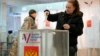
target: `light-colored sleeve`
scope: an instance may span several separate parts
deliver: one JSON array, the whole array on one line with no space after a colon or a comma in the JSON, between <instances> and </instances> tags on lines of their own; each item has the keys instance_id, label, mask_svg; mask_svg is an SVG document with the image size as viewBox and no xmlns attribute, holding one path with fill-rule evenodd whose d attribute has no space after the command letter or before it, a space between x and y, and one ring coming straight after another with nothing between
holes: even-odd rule
<instances>
[{"instance_id":1,"label":"light-colored sleeve","mask_svg":"<svg viewBox=\"0 0 100 56\"><path fill-rule=\"evenodd\" d=\"M25 18L24 22L21 28L21 29L26 30L31 29L31 23L29 18Z\"/></svg>"}]
</instances>

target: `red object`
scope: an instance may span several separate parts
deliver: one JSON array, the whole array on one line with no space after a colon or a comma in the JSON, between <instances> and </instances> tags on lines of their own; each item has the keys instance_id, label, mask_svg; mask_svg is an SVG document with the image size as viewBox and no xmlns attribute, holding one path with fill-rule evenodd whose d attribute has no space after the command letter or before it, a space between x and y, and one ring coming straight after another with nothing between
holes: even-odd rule
<instances>
[{"instance_id":1,"label":"red object","mask_svg":"<svg viewBox=\"0 0 100 56\"><path fill-rule=\"evenodd\" d=\"M24 56L39 56L39 47L37 46L24 46Z\"/></svg>"},{"instance_id":2,"label":"red object","mask_svg":"<svg viewBox=\"0 0 100 56\"><path fill-rule=\"evenodd\" d=\"M92 20L88 20L87 23L87 27L92 27Z\"/></svg>"}]
</instances>

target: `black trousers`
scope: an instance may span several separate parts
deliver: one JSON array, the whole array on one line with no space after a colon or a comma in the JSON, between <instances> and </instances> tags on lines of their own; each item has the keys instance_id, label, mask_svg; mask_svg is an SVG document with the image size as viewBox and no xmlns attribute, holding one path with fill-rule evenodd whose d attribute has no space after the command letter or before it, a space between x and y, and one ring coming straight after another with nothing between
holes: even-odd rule
<instances>
[{"instance_id":1,"label":"black trousers","mask_svg":"<svg viewBox=\"0 0 100 56\"><path fill-rule=\"evenodd\" d=\"M70 46L69 49L69 56L77 56L77 46Z\"/></svg>"},{"instance_id":2,"label":"black trousers","mask_svg":"<svg viewBox=\"0 0 100 56\"><path fill-rule=\"evenodd\" d=\"M69 56L77 56L77 46L69 46L69 48L68 47L69 44L68 43L67 38L65 33L56 33L56 36L55 34L53 40L54 48L55 46L57 56L68 56L68 51L69 53ZM69 51L67 50L69 49Z\"/></svg>"},{"instance_id":3,"label":"black trousers","mask_svg":"<svg viewBox=\"0 0 100 56\"><path fill-rule=\"evenodd\" d=\"M59 47L55 47L57 56L68 56L67 53L68 55L66 48ZM73 46L69 47L69 56L77 56L77 47L76 46Z\"/></svg>"}]
</instances>

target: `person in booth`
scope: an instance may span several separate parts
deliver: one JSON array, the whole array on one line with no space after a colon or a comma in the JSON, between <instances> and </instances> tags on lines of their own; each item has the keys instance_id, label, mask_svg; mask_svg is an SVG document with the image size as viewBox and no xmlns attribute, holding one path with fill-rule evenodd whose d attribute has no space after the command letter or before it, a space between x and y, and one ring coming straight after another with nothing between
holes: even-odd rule
<instances>
[{"instance_id":1,"label":"person in booth","mask_svg":"<svg viewBox=\"0 0 100 56\"><path fill-rule=\"evenodd\" d=\"M69 30L69 56L76 56L77 52L77 42L78 36L80 36L83 32L83 27L84 27L82 18L83 16L83 14L80 10L79 4L77 0L68 0L68 2L66 6L66 11L64 12L62 12L54 14L49 14L47 19L49 20L47 21L53 21L51 22L57 21L57 24L56 29L59 30ZM57 56L62 56L63 52L62 54L61 50L58 50L60 49L55 46L55 48L57 52ZM55 42L59 39L57 37L54 42ZM60 44L58 43L57 43L55 44Z\"/></svg>"},{"instance_id":2,"label":"person in booth","mask_svg":"<svg viewBox=\"0 0 100 56\"><path fill-rule=\"evenodd\" d=\"M37 29L36 22L35 24L36 12L34 9L31 9L29 12L29 16L25 18L23 25L22 24L21 30L30 30ZM9 55L7 56L17 56L17 52L18 44L18 39L16 37L16 39L13 43L11 48L9 52Z\"/></svg>"},{"instance_id":3,"label":"person in booth","mask_svg":"<svg viewBox=\"0 0 100 56\"><path fill-rule=\"evenodd\" d=\"M45 17L45 23L46 29L50 29L50 21L47 20L47 18L50 13L50 12L47 8L45 11L44 9Z\"/></svg>"},{"instance_id":4,"label":"person in booth","mask_svg":"<svg viewBox=\"0 0 100 56\"><path fill-rule=\"evenodd\" d=\"M21 29L28 30L32 29L30 30L35 29L37 28L35 21L36 15L36 11L32 9L29 11L29 16L25 18L24 22Z\"/></svg>"}]
</instances>

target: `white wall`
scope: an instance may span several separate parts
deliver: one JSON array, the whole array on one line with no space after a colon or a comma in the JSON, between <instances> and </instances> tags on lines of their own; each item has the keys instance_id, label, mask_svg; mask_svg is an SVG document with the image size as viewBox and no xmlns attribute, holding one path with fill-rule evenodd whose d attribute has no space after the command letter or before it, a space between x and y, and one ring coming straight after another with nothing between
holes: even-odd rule
<instances>
[{"instance_id":1,"label":"white wall","mask_svg":"<svg viewBox=\"0 0 100 56\"><path fill-rule=\"evenodd\" d=\"M51 13L55 13L63 11L65 11L66 2L58 2L56 3L49 3L43 4L31 5L25 6L22 8L21 19L21 24L23 24L25 17L29 16L28 15L28 11L31 9L35 9L37 11L37 15L36 22L37 20L38 29L46 29L48 27L45 26L46 22L45 24L46 17L45 19L44 11L45 9L49 9ZM51 25L49 29L55 29L56 25L56 22L52 22L54 23L50 22Z\"/></svg>"},{"instance_id":2,"label":"white wall","mask_svg":"<svg viewBox=\"0 0 100 56\"><path fill-rule=\"evenodd\" d=\"M0 0L0 40L4 42L6 41L6 36L7 38L6 31L7 27L6 23L7 17L6 19L7 15L6 13L7 11L7 6L5 2L7 0Z\"/></svg>"},{"instance_id":3,"label":"white wall","mask_svg":"<svg viewBox=\"0 0 100 56\"><path fill-rule=\"evenodd\" d=\"M100 48L100 44L99 46L100 42L100 30L99 32L100 28L99 25L100 27L100 15L99 17L100 13L100 0L79 0L80 5L81 9L81 10L84 14L83 18L84 22L84 34L83 35L79 37L79 46L78 44L79 48ZM91 20L92 22L92 27L89 28L85 25L87 25L87 20ZM89 3L87 4L83 3L85 2ZM93 2L91 5L91 1L93 1Z\"/></svg>"}]
</instances>

